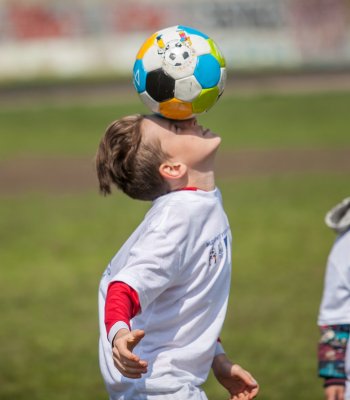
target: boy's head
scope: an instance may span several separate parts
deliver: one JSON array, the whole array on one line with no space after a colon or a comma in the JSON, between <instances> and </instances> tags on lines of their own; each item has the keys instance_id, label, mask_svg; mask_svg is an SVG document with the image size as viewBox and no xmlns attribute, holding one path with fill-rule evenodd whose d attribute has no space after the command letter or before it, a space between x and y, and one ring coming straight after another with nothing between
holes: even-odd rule
<instances>
[{"instance_id":1,"label":"boy's head","mask_svg":"<svg viewBox=\"0 0 350 400\"><path fill-rule=\"evenodd\" d=\"M183 121L168 120L157 116L132 115L113 122L107 129L100 143L96 158L96 165L100 191L105 195L111 193L111 184L114 184L132 198L143 200L152 200L162 195L187 185L192 171L196 170L202 172L212 169L214 155L220 143L220 138L208 129L203 129L197 122L195 118Z\"/></svg>"}]
</instances>

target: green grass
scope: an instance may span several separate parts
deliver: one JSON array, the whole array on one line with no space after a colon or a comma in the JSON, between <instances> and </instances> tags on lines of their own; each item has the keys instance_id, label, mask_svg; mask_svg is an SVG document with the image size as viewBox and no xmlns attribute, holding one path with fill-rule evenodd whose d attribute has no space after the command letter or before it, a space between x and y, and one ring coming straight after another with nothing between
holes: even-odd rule
<instances>
[{"instance_id":1,"label":"green grass","mask_svg":"<svg viewBox=\"0 0 350 400\"><path fill-rule=\"evenodd\" d=\"M350 93L328 93L303 95L299 94L287 95L233 96L228 93L219 102L211 112L200 117L200 121L222 135L224 148L233 148L330 147L350 146L348 107L350 100ZM116 103L103 103L97 99L95 104L58 106L50 105L39 105L27 108L3 107L0 111L1 130L0 139L0 158L28 155L38 156L59 155L63 153L67 155L93 155L99 139L108 124L113 120L127 114L146 111L140 102L121 105Z\"/></svg>"},{"instance_id":2,"label":"green grass","mask_svg":"<svg viewBox=\"0 0 350 400\"><path fill-rule=\"evenodd\" d=\"M47 193L33 193L21 196L0 196L1 223L0 234L1 271L0 288L0 361L0 400L94 400L107 398L98 365L97 289L100 277L109 260L141 220L149 204L130 200L120 194L104 199L91 191L79 194L55 196ZM325 212L338 201L349 194L349 175L340 173L331 175L319 174L226 179L219 182L234 235L232 288L227 317L222 334L223 343L231 358L252 372L261 385L260 400L306 400L322 398L322 384L316 375L317 313L322 290L325 261L335 236L322 224ZM222 134L224 148L331 148L350 147L347 118L350 92L313 95L225 96L201 121ZM112 119L144 109L138 104L119 105L97 101L95 106L85 104L65 106L41 105L19 109L4 106L0 111L0 159L22 156L92 156L104 128ZM220 400L227 397L211 376L205 386L209 400Z\"/></svg>"},{"instance_id":3,"label":"green grass","mask_svg":"<svg viewBox=\"0 0 350 400\"><path fill-rule=\"evenodd\" d=\"M145 204L130 206L126 199L103 199L95 195L90 194L73 197L51 197L42 195L19 198L1 198L0 203L3 217L0 241L3 271L0 286L0 298L1 320L0 339L4 345L0 349L0 382L0 399L94 399L106 397L98 367L97 348L98 333L97 318L97 288L101 273L115 249L125 238L141 217Z\"/></svg>"},{"instance_id":4,"label":"green grass","mask_svg":"<svg viewBox=\"0 0 350 400\"><path fill-rule=\"evenodd\" d=\"M19 197L0 198L0 207L2 211L2 227L0 241L2 260L2 277L0 283L1 339L0 358L0 399L77 399L92 400L107 398L98 368L97 347L98 334L97 319L97 288L100 276L113 254L138 224L149 205L145 203L132 201L121 195L103 199L93 192L79 195L57 197L41 194ZM308 400L321 397L321 383L316 376L316 345L318 334L316 319L321 292L326 256L335 236L323 225L324 212L347 193L348 176L343 175L303 177L299 176L226 180L219 182L234 236L232 291L227 317L222 336L223 343L230 357L252 372L261 385L261 400L288 399ZM211 378L205 386L210 400L220 400L224 393Z\"/></svg>"},{"instance_id":5,"label":"green grass","mask_svg":"<svg viewBox=\"0 0 350 400\"><path fill-rule=\"evenodd\" d=\"M350 101L350 92L345 93L295 94L248 96L231 97L223 98L215 107L215 112L210 112L201 118L203 122L223 135L225 146L233 148L242 147L246 148L317 147L333 147L350 145L348 105Z\"/></svg>"}]
</instances>

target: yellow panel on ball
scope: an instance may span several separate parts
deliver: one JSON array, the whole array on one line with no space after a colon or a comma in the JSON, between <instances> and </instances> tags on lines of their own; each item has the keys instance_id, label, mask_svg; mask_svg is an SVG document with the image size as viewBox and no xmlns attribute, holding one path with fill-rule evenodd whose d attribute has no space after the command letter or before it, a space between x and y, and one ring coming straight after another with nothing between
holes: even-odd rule
<instances>
[{"instance_id":1,"label":"yellow panel on ball","mask_svg":"<svg viewBox=\"0 0 350 400\"><path fill-rule=\"evenodd\" d=\"M155 33L147 39L143 44L138 52L136 56L136 59L142 59L149 48L154 44L157 33Z\"/></svg>"},{"instance_id":2,"label":"yellow panel on ball","mask_svg":"<svg viewBox=\"0 0 350 400\"><path fill-rule=\"evenodd\" d=\"M176 119L180 120L189 118L192 116L193 112L191 103L186 102L173 98L173 99L163 102L160 103L159 111L164 117L172 119Z\"/></svg>"},{"instance_id":3,"label":"yellow panel on ball","mask_svg":"<svg viewBox=\"0 0 350 400\"><path fill-rule=\"evenodd\" d=\"M226 62L220 50L212 39L208 39L208 43L209 43L211 49L211 53L218 61L221 67L225 67L226 66Z\"/></svg>"},{"instance_id":4,"label":"yellow panel on ball","mask_svg":"<svg viewBox=\"0 0 350 400\"><path fill-rule=\"evenodd\" d=\"M203 89L201 93L192 103L193 112L197 114L202 113L207 110L211 108L214 105L218 98L219 94L219 89L216 85L215 87L207 89Z\"/></svg>"}]
</instances>

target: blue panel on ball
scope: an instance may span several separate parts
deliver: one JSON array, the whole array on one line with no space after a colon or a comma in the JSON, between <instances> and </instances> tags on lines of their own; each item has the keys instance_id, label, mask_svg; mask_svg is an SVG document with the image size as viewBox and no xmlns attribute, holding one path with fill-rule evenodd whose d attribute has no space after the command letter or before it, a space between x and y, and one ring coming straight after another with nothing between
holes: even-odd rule
<instances>
[{"instance_id":1,"label":"blue panel on ball","mask_svg":"<svg viewBox=\"0 0 350 400\"><path fill-rule=\"evenodd\" d=\"M180 25L179 24L178 29L184 30L186 33L190 34L194 34L204 38L206 39L210 38L207 35L193 28Z\"/></svg>"},{"instance_id":2,"label":"blue panel on ball","mask_svg":"<svg viewBox=\"0 0 350 400\"><path fill-rule=\"evenodd\" d=\"M145 91L146 85L146 79L147 73L144 68L142 60L138 59L135 62L133 70L133 83L138 93L141 93Z\"/></svg>"},{"instance_id":3,"label":"blue panel on ball","mask_svg":"<svg viewBox=\"0 0 350 400\"><path fill-rule=\"evenodd\" d=\"M221 71L219 62L210 54L206 54L198 57L197 61L197 65L194 72L194 75L203 88L205 89L213 87L217 85L220 79Z\"/></svg>"}]
</instances>

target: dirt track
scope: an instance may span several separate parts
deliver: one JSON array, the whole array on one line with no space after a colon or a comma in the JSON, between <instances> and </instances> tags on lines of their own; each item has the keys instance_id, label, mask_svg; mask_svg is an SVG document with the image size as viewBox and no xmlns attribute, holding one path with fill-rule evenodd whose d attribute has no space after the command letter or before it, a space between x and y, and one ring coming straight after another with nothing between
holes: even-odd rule
<instances>
[{"instance_id":1,"label":"dirt track","mask_svg":"<svg viewBox=\"0 0 350 400\"><path fill-rule=\"evenodd\" d=\"M231 177L235 178L246 177L253 177L288 174L293 173L301 174L306 173L350 173L350 148L346 149L328 150L249 150L230 152L221 152L217 161L217 178ZM31 192L41 192L62 194L69 193L75 193L87 190L97 190L97 183L92 159L80 158L49 158L45 159L23 159L9 160L0 162L0 195L16 195Z\"/></svg>"},{"instance_id":2,"label":"dirt track","mask_svg":"<svg viewBox=\"0 0 350 400\"><path fill-rule=\"evenodd\" d=\"M309 150L305 149L273 150L245 150L228 153L222 152L218 158L217 165L217 177L240 177L277 175L289 173L350 173L350 148L340 149ZM78 158L22 159L0 161L0 195L25 193L29 191L57 193L72 193L84 190L96 190L97 184L92 159ZM0 106L13 107L41 104L48 101L53 104L81 101L86 102L94 102L116 97L122 101L132 100L136 95L132 88L130 82L118 83L105 82L101 84L58 85L54 86L4 88L0 88ZM331 91L350 90L350 71L339 71L335 72L326 72L295 74L273 74L235 76L228 81L227 90L245 94L254 93Z\"/></svg>"}]
</instances>

